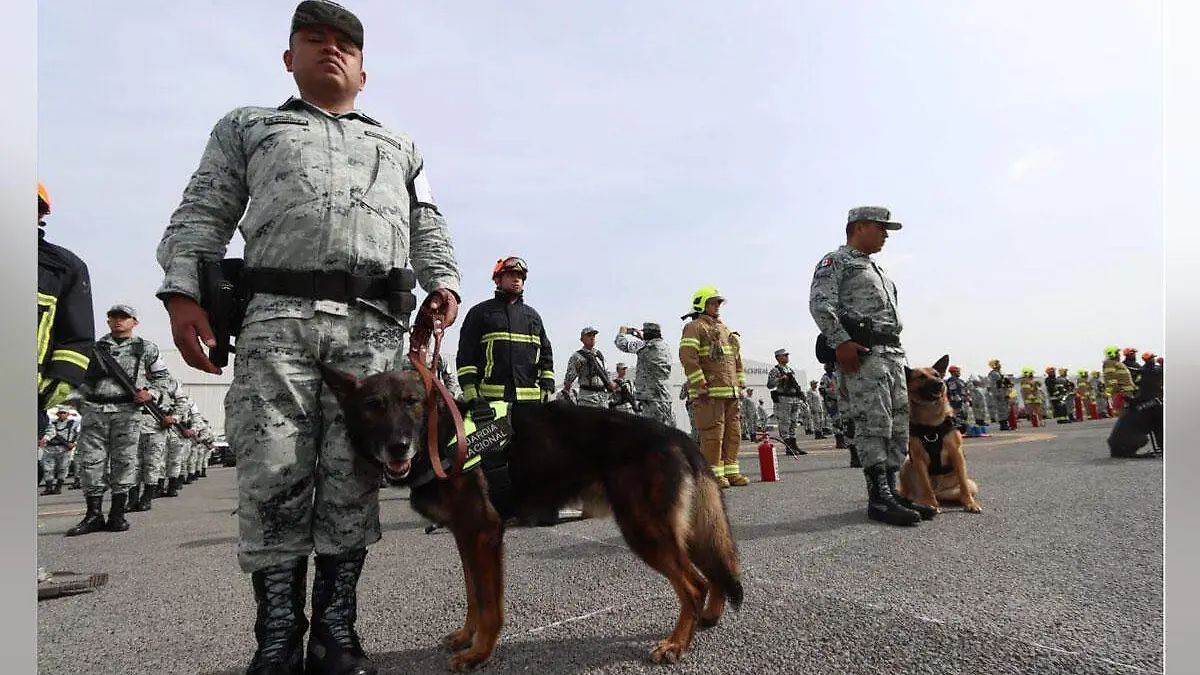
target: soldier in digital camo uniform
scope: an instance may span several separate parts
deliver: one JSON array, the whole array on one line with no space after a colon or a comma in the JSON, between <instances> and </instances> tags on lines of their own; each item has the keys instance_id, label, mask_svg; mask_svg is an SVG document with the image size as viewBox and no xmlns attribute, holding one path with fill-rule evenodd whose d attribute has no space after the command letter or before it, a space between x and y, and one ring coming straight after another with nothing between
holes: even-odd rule
<instances>
[{"instance_id":1,"label":"soldier in digital camo uniform","mask_svg":"<svg viewBox=\"0 0 1200 675\"><path fill-rule=\"evenodd\" d=\"M644 322L640 331L634 328L623 328L614 339L614 344L620 351L638 355L634 380L635 397L642 403L642 415L659 421L672 427L677 426L670 396L666 386L671 373L672 355L661 333L660 324L652 322Z\"/></svg>"},{"instance_id":2,"label":"soldier in digital camo uniform","mask_svg":"<svg viewBox=\"0 0 1200 675\"><path fill-rule=\"evenodd\" d=\"M237 342L234 380L226 398L226 432L237 461L240 567L250 575L258 610L255 625L257 645L248 673L376 673L356 635L357 588L368 546L380 539L378 476L355 475L345 428L334 395L324 387L318 361L360 377L397 368L415 299L413 280L429 293L420 312L443 315L446 327L457 318L459 273L448 228L430 192L422 155L412 140L355 108L355 99L368 80L363 67L363 25L353 13L331 1L307 0L296 6L283 62L300 92L277 107L237 107L218 121L157 250L166 277L157 294L167 305L176 342L189 366L217 374L199 342L212 346L210 321L200 305L198 262L221 259L236 229L245 238L245 285L252 295ZM316 552L308 651L303 647L310 622L304 613L307 559Z\"/></svg>"},{"instance_id":3,"label":"soldier in digital camo uniform","mask_svg":"<svg viewBox=\"0 0 1200 675\"><path fill-rule=\"evenodd\" d=\"M859 207L849 210L846 228L847 243L822 258L817 264L810 290L810 311L822 335L836 351L841 389L846 392L851 418L855 426L855 443L868 485L868 518L896 525L914 525L923 518L932 518L937 510L895 494L898 472L907 454L909 430L909 408L906 378L906 357L899 338L903 326L898 314L896 286L870 256L882 249L890 231L900 230L902 224L891 221L890 210L880 207Z\"/></svg>"}]
</instances>

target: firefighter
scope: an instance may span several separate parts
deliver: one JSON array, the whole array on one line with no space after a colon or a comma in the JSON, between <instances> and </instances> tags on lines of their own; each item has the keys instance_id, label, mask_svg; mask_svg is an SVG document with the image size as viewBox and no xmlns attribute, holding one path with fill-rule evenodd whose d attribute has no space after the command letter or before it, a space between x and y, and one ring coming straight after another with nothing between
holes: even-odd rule
<instances>
[{"instance_id":1,"label":"firefighter","mask_svg":"<svg viewBox=\"0 0 1200 675\"><path fill-rule=\"evenodd\" d=\"M739 403L746 381L739 350L727 327L720 319L720 310L724 299L716 287L706 286L693 293L690 312L682 317L690 321L683 327L679 350L679 357L687 381L689 398L693 403L696 425L700 433L702 449L721 488L748 485L750 480L741 474L737 458L740 434Z\"/></svg>"},{"instance_id":2,"label":"firefighter","mask_svg":"<svg viewBox=\"0 0 1200 675\"><path fill-rule=\"evenodd\" d=\"M64 401L82 383L92 355L95 333L89 269L79 257L64 247L45 241L45 217L51 213L51 200L43 184L38 182L38 283L37 300L38 314L37 337L38 438L42 437L49 423L46 411Z\"/></svg>"},{"instance_id":3,"label":"firefighter","mask_svg":"<svg viewBox=\"0 0 1200 675\"><path fill-rule=\"evenodd\" d=\"M1133 381L1132 374L1127 365L1119 360L1119 352L1117 347L1111 346L1105 348L1105 358L1102 368L1102 375L1105 387L1105 393L1112 401L1116 415L1120 416L1124 409L1128 399L1137 389ZM1128 347L1125 351L1129 351Z\"/></svg>"},{"instance_id":4,"label":"firefighter","mask_svg":"<svg viewBox=\"0 0 1200 675\"><path fill-rule=\"evenodd\" d=\"M1121 351L1124 358L1122 363L1129 369L1133 384L1136 388L1141 372L1141 368L1137 358L1137 349L1133 347L1127 347Z\"/></svg>"},{"instance_id":5,"label":"firefighter","mask_svg":"<svg viewBox=\"0 0 1200 675\"><path fill-rule=\"evenodd\" d=\"M1078 369L1075 387L1075 395L1077 403L1077 419L1081 422L1087 419L1095 402L1092 387L1088 379L1089 375L1087 369Z\"/></svg>"},{"instance_id":6,"label":"firefighter","mask_svg":"<svg viewBox=\"0 0 1200 675\"><path fill-rule=\"evenodd\" d=\"M458 381L472 418L478 424L494 418L495 414L490 402L505 401L511 406L536 404L548 400L555 390L552 349L540 314L524 301L524 286L528 273L527 263L521 257L509 256L497 261L491 275L496 287L494 297L471 307L461 325L456 361ZM532 518L532 523L545 526L555 525L560 521L556 510L538 514Z\"/></svg>"},{"instance_id":7,"label":"firefighter","mask_svg":"<svg viewBox=\"0 0 1200 675\"><path fill-rule=\"evenodd\" d=\"M1033 367L1024 367L1022 371L1022 377L1020 381L1021 396L1024 402L1028 418L1032 426L1036 427L1040 426L1040 421L1044 416L1041 392L1041 384L1035 379Z\"/></svg>"}]
</instances>

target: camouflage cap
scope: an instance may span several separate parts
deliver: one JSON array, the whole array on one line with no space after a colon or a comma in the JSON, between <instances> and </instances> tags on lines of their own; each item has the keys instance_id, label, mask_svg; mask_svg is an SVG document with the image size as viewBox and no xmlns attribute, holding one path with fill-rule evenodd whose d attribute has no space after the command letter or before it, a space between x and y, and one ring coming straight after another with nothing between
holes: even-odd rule
<instances>
[{"instance_id":1,"label":"camouflage cap","mask_svg":"<svg viewBox=\"0 0 1200 675\"><path fill-rule=\"evenodd\" d=\"M786 356L784 355L789 355L789 352L785 349L782 348L780 349L775 350L774 355L775 357Z\"/></svg>"},{"instance_id":2,"label":"camouflage cap","mask_svg":"<svg viewBox=\"0 0 1200 675\"><path fill-rule=\"evenodd\" d=\"M644 322L642 326L642 332L653 331L657 331L661 332L661 328L659 324L654 322Z\"/></svg>"},{"instance_id":3,"label":"camouflage cap","mask_svg":"<svg viewBox=\"0 0 1200 675\"><path fill-rule=\"evenodd\" d=\"M136 310L131 306L124 304L116 304L109 308L106 313L107 316L111 316L115 314L123 314L134 318L138 318Z\"/></svg>"},{"instance_id":4,"label":"camouflage cap","mask_svg":"<svg viewBox=\"0 0 1200 675\"><path fill-rule=\"evenodd\" d=\"M623 362L618 362L615 364L615 368L618 369L627 368L627 364Z\"/></svg>"},{"instance_id":5,"label":"camouflage cap","mask_svg":"<svg viewBox=\"0 0 1200 675\"><path fill-rule=\"evenodd\" d=\"M598 330L591 326L587 326L581 330L580 336L581 338L588 335L593 335L598 334Z\"/></svg>"},{"instance_id":6,"label":"camouflage cap","mask_svg":"<svg viewBox=\"0 0 1200 675\"><path fill-rule=\"evenodd\" d=\"M847 224L863 221L874 222L882 224L889 230L898 230L902 227L901 223L891 221L891 214L889 209L883 207L871 206L861 206L850 209L848 215Z\"/></svg>"},{"instance_id":7,"label":"camouflage cap","mask_svg":"<svg viewBox=\"0 0 1200 675\"><path fill-rule=\"evenodd\" d=\"M362 23L354 14L344 7L328 0L304 0L296 7L291 24L291 35L301 28L318 25L331 27L345 34L359 49L363 49L364 31Z\"/></svg>"}]
</instances>

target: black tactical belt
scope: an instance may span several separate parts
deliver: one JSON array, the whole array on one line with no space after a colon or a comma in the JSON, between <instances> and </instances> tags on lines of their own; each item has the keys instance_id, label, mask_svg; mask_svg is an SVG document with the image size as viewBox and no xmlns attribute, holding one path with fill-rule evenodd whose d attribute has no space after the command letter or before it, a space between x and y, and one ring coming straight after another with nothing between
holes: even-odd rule
<instances>
[{"instance_id":1,"label":"black tactical belt","mask_svg":"<svg viewBox=\"0 0 1200 675\"><path fill-rule=\"evenodd\" d=\"M299 271L263 268L246 268L242 274L250 294L262 293L349 303L357 299L381 299L388 296L388 276L363 277L340 271Z\"/></svg>"},{"instance_id":2,"label":"black tactical belt","mask_svg":"<svg viewBox=\"0 0 1200 675\"><path fill-rule=\"evenodd\" d=\"M803 396L800 394L793 394L779 393L778 396L782 398L800 398Z\"/></svg>"},{"instance_id":3,"label":"black tactical belt","mask_svg":"<svg viewBox=\"0 0 1200 675\"><path fill-rule=\"evenodd\" d=\"M596 392L603 392L608 390L604 387L597 387L580 385L579 388L582 390Z\"/></svg>"},{"instance_id":4,"label":"black tactical belt","mask_svg":"<svg viewBox=\"0 0 1200 675\"><path fill-rule=\"evenodd\" d=\"M86 398L87 402L95 404L111 404L134 403L132 396L125 394L117 395L94 395Z\"/></svg>"}]
</instances>

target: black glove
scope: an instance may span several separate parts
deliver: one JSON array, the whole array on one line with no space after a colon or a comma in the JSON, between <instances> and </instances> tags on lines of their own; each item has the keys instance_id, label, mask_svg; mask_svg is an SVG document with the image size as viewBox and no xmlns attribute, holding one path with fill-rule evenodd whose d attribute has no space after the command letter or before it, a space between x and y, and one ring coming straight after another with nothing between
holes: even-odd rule
<instances>
[{"instance_id":1,"label":"black glove","mask_svg":"<svg viewBox=\"0 0 1200 675\"><path fill-rule=\"evenodd\" d=\"M495 419L495 412L488 401L484 397L480 396L472 400L469 404L470 416L477 426L484 423Z\"/></svg>"}]
</instances>

